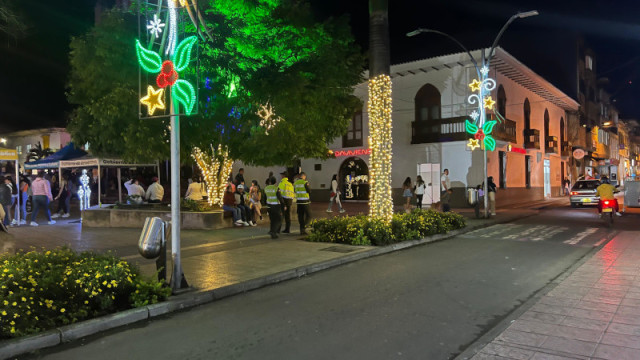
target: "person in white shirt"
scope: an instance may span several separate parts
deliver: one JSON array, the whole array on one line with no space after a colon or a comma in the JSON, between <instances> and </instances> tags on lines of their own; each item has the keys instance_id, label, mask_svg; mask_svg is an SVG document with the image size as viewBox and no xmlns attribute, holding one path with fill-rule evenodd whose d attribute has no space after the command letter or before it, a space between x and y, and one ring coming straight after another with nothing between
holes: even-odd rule
<instances>
[{"instance_id":1,"label":"person in white shirt","mask_svg":"<svg viewBox=\"0 0 640 360\"><path fill-rule=\"evenodd\" d=\"M153 183L149 186L146 192L145 199L150 203L159 203L162 201L164 194L164 188L158 182L158 177L153 177L152 180Z\"/></svg>"},{"instance_id":2,"label":"person in white shirt","mask_svg":"<svg viewBox=\"0 0 640 360\"><path fill-rule=\"evenodd\" d=\"M419 175L418 175L416 180L416 184L414 188L414 191L417 199L416 206L417 208L422 209L422 202L423 198L426 188L426 186L421 176Z\"/></svg>"},{"instance_id":3,"label":"person in white shirt","mask_svg":"<svg viewBox=\"0 0 640 360\"><path fill-rule=\"evenodd\" d=\"M334 201L338 204L340 213L344 213L345 211L342 206L340 198L340 192L338 189L337 175L335 173L331 181L331 186L330 190L331 190L329 202L329 206L327 210L328 213L332 212L332 206Z\"/></svg>"},{"instance_id":4,"label":"person in white shirt","mask_svg":"<svg viewBox=\"0 0 640 360\"><path fill-rule=\"evenodd\" d=\"M445 192L451 188L451 186L450 181L448 175L449 175L449 171L448 169L444 169L443 174L441 178L441 192L443 196Z\"/></svg>"},{"instance_id":5,"label":"person in white shirt","mask_svg":"<svg viewBox=\"0 0 640 360\"><path fill-rule=\"evenodd\" d=\"M138 180L134 179L132 179L132 180L125 183L124 185L127 190L128 196L140 196L142 199L145 195L145 192L143 188L139 184Z\"/></svg>"},{"instance_id":6,"label":"person in white shirt","mask_svg":"<svg viewBox=\"0 0 640 360\"><path fill-rule=\"evenodd\" d=\"M199 201L203 200L203 196L207 193L204 192L204 185L196 179L189 184L187 191L185 195L185 198L190 200Z\"/></svg>"}]
</instances>

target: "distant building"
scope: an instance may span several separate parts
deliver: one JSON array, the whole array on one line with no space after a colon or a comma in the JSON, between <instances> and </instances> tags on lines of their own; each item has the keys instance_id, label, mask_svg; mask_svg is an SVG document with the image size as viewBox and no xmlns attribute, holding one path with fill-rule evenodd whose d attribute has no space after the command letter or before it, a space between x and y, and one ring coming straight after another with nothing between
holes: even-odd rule
<instances>
[{"instance_id":1,"label":"distant building","mask_svg":"<svg viewBox=\"0 0 640 360\"><path fill-rule=\"evenodd\" d=\"M476 107L469 105L467 99L471 92L468 84L477 77L466 53L458 53L391 66L391 73L393 84L393 155L392 185L395 204L401 203L401 184L408 175L414 183L417 175L421 175L428 185L425 203L438 202L440 194L440 179L443 169L447 168L454 193L452 206L465 206L466 189L483 183L483 156L480 150L471 151L466 144L470 137L465 130L465 121ZM498 48L491 62L490 76L496 80L497 86L491 95L498 110L507 119L492 130L497 142L496 150L488 152L488 173L499 187L498 204L521 203L560 195L563 178L567 176L567 164L572 150L568 146L567 132L570 118L577 123L578 103L502 49ZM331 175L338 174L340 188L345 200L368 200L369 151L368 146L367 82L356 86L355 93L365 104L362 111L355 113L347 133L331 145L335 158L324 161L305 159L299 163L310 179L312 195L317 200L328 200ZM252 168L239 163L234 168L245 167L245 179L262 179L270 170L277 174L279 169ZM472 52L476 58L480 58L480 50ZM490 111L488 116L495 117Z\"/></svg>"},{"instance_id":2,"label":"distant building","mask_svg":"<svg viewBox=\"0 0 640 360\"><path fill-rule=\"evenodd\" d=\"M2 134L0 136L4 141L0 143L0 147L15 149L18 151L20 165L24 164L31 149L33 147L39 142L43 149L48 148L54 151L56 151L67 145L71 141L71 137L65 128L44 128L40 129L25 130Z\"/></svg>"}]
</instances>

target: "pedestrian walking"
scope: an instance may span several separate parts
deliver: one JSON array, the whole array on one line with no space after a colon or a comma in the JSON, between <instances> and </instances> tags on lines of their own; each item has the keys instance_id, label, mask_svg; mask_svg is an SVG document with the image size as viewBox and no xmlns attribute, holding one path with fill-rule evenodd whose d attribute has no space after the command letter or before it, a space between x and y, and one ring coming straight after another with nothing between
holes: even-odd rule
<instances>
[{"instance_id":1,"label":"pedestrian walking","mask_svg":"<svg viewBox=\"0 0 640 360\"><path fill-rule=\"evenodd\" d=\"M29 194L30 190L30 184L31 182L28 177L22 175L20 182L20 202L21 200L20 211L22 216L20 218L20 225L27 225L27 203L30 196ZM18 218L17 210L16 212L16 219Z\"/></svg>"},{"instance_id":2,"label":"pedestrian walking","mask_svg":"<svg viewBox=\"0 0 640 360\"><path fill-rule=\"evenodd\" d=\"M48 180L44 180L44 172L40 171L35 179L32 184L33 204L33 210L30 225L32 226L36 226L40 225L36 221L37 215L40 208L43 208L46 214L48 220L48 224L52 225L56 223L51 217L51 214L49 208L49 204L53 199L51 191L51 186Z\"/></svg>"},{"instance_id":3,"label":"pedestrian walking","mask_svg":"<svg viewBox=\"0 0 640 360\"><path fill-rule=\"evenodd\" d=\"M564 190L565 196L571 195L570 194L571 181L567 178L565 178L564 183Z\"/></svg>"},{"instance_id":4,"label":"pedestrian walking","mask_svg":"<svg viewBox=\"0 0 640 360\"><path fill-rule=\"evenodd\" d=\"M492 176L489 176L487 180L487 188L489 204L489 209L491 213L491 215L496 215L496 209L495 211L496 201L496 192L497 188Z\"/></svg>"},{"instance_id":5,"label":"pedestrian walking","mask_svg":"<svg viewBox=\"0 0 640 360\"><path fill-rule=\"evenodd\" d=\"M339 211L340 213L344 213L345 211L342 206L340 198L341 194L341 193L338 188L337 174L334 174L331 181L331 185L330 190L331 190L328 209L327 208L327 212L331 213L332 211L332 206L334 201L336 202L339 207Z\"/></svg>"},{"instance_id":6,"label":"pedestrian walking","mask_svg":"<svg viewBox=\"0 0 640 360\"><path fill-rule=\"evenodd\" d=\"M297 208L298 219L300 228L300 235L307 235L306 230L306 225L309 221L311 217L310 208L310 190L308 181L304 172L300 172L298 180L295 181L294 186Z\"/></svg>"},{"instance_id":7,"label":"pedestrian walking","mask_svg":"<svg viewBox=\"0 0 640 360\"><path fill-rule=\"evenodd\" d=\"M8 182L11 189L11 205L9 206L9 210L15 206L14 217L11 221L10 225L13 226L18 225L17 222L17 207L16 205L18 201L19 191L19 190L16 184L10 175L8 175L4 178L9 181ZM9 217L11 217L11 211L9 211Z\"/></svg>"},{"instance_id":8,"label":"pedestrian walking","mask_svg":"<svg viewBox=\"0 0 640 360\"><path fill-rule=\"evenodd\" d=\"M2 206L4 215L0 219L4 226L10 226L10 210L12 199L12 190L10 180L5 177L0 177L0 206Z\"/></svg>"},{"instance_id":9,"label":"pedestrian walking","mask_svg":"<svg viewBox=\"0 0 640 360\"><path fill-rule=\"evenodd\" d=\"M405 212L410 212L411 207L410 202L413 195L412 191L411 178L407 177L404 182L402 187L403 191L403 198L405 199L404 208Z\"/></svg>"},{"instance_id":10,"label":"pedestrian walking","mask_svg":"<svg viewBox=\"0 0 640 360\"><path fill-rule=\"evenodd\" d=\"M280 174L282 178L278 186L284 200L283 212L285 224L285 230L281 233L290 233L291 221L291 207L293 203L295 196L293 184L288 180L288 172L284 171Z\"/></svg>"},{"instance_id":11,"label":"pedestrian walking","mask_svg":"<svg viewBox=\"0 0 640 360\"><path fill-rule=\"evenodd\" d=\"M252 180L252 184L249 190L249 196L252 209L261 221L263 218L261 213L262 203L261 205L262 195L262 190L258 184L257 180Z\"/></svg>"},{"instance_id":12,"label":"pedestrian walking","mask_svg":"<svg viewBox=\"0 0 640 360\"><path fill-rule=\"evenodd\" d=\"M272 239L278 238L278 234L280 232L282 221L282 210L286 208L285 202L280 190L276 185L276 179L272 176L267 181L268 185L264 189L266 196L266 202L268 206L268 213L270 220L270 229L269 233Z\"/></svg>"},{"instance_id":13,"label":"pedestrian walking","mask_svg":"<svg viewBox=\"0 0 640 360\"><path fill-rule=\"evenodd\" d=\"M450 204L451 196L453 192L452 189L448 189L441 197L441 201L440 201L442 208L442 212L449 212L450 210Z\"/></svg>"},{"instance_id":14,"label":"pedestrian walking","mask_svg":"<svg viewBox=\"0 0 640 360\"><path fill-rule=\"evenodd\" d=\"M70 203L71 195L70 186L68 178L68 175L64 174L60 182L59 191L57 195L54 200L58 200L58 208L56 213L52 215L52 219L53 218L61 217L66 218L70 216Z\"/></svg>"},{"instance_id":15,"label":"pedestrian walking","mask_svg":"<svg viewBox=\"0 0 640 360\"><path fill-rule=\"evenodd\" d=\"M419 175L418 175L416 180L416 184L414 187L414 191L417 199L416 202L416 207L420 209L422 209L422 203L424 194L426 190L426 185L421 176Z\"/></svg>"},{"instance_id":16,"label":"pedestrian walking","mask_svg":"<svg viewBox=\"0 0 640 360\"><path fill-rule=\"evenodd\" d=\"M443 175L441 177L441 195L445 195L444 194L447 190L451 188L451 185L449 177L449 171L448 169L444 169L443 171Z\"/></svg>"}]
</instances>

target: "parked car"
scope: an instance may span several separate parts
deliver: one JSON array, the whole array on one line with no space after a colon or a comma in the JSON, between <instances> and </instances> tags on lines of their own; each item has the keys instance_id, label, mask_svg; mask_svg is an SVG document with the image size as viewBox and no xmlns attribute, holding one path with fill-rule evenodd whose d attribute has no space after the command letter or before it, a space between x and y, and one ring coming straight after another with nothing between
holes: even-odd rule
<instances>
[{"instance_id":1,"label":"parked car","mask_svg":"<svg viewBox=\"0 0 640 360\"><path fill-rule=\"evenodd\" d=\"M600 180L580 180L575 183L571 189L570 194L570 202L572 207L587 205L597 205L600 198L596 196L596 189L600 184Z\"/></svg>"}]
</instances>

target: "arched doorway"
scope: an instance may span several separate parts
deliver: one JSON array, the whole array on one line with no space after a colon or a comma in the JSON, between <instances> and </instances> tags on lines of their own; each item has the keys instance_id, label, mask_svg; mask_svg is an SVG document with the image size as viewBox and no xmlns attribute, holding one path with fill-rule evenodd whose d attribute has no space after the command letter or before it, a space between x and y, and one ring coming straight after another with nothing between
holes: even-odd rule
<instances>
[{"instance_id":1,"label":"arched doorway","mask_svg":"<svg viewBox=\"0 0 640 360\"><path fill-rule=\"evenodd\" d=\"M349 157L341 164L338 176L338 180L339 186L342 192L342 198L345 200L369 200L369 174L368 167L365 161L357 157Z\"/></svg>"}]
</instances>

